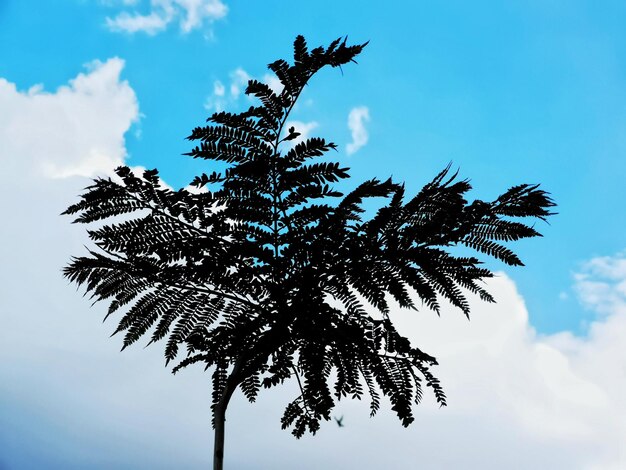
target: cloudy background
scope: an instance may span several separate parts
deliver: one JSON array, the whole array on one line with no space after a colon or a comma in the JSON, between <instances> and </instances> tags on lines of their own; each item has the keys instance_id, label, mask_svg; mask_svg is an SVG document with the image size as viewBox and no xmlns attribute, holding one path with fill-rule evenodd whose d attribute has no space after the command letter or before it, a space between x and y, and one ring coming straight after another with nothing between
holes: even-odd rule
<instances>
[{"instance_id":1,"label":"cloudy background","mask_svg":"<svg viewBox=\"0 0 626 470\"><path fill-rule=\"evenodd\" d=\"M416 191L450 161L475 184L474 196L490 198L517 182L539 182L554 195L560 214L539 228L546 237L516 246L527 266L511 270L494 263L488 265L500 273L488 284L498 303L490 306L474 301L471 322L449 307L438 317L430 311L392 313L399 326L418 345L441 360L437 372L449 398L449 407L440 409L428 395L407 430L386 409L370 420L366 402L340 402L336 415L344 417L344 429L328 422L316 436L298 440L280 430L279 417L294 391L289 386L264 393L253 406L237 395L229 408L225 463L230 469L411 468L626 469L626 245L625 234L626 114L626 11L621 2L501 2L451 2L436 7L427 2L401 2L391 7L372 2L317 2L289 7L282 2L245 5L217 0L71 0L51 2L0 0L0 209L0 469L169 468L193 469L210 467L212 440L209 418L210 388L208 375L191 368L174 377L164 367L160 345L120 352L120 338L108 338L115 324L100 324L105 306L93 305L62 278L59 271L72 255L84 253L85 231L59 215L95 175L106 175L119 163L158 169L172 187L185 186L203 166L179 155L190 148L184 137L214 110L237 110L250 104L242 89L251 76L279 86L263 64L289 55L294 35L304 33L312 47L348 33L352 41L372 40L355 65L321 73L306 91L291 123L304 135L326 136L339 144L338 160L352 168L352 184L372 176L404 178L410 191Z\"/></svg>"}]
</instances>

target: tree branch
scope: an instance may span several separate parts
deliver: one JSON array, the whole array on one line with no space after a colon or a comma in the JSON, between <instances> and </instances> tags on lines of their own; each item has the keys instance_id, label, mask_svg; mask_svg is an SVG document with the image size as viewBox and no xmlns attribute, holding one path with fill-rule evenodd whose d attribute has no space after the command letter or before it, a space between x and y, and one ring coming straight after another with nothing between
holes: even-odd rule
<instances>
[{"instance_id":1,"label":"tree branch","mask_svg":"<svg viewBox=\"0 0 626 470\"><path fill-rule=\"evenodd\" d=\"M211 295L219 296L225 299L244 304L257 310L268 313L265 309L262 308L260 304L255 303L248 299L239 297L233 294L223 292L217 289L212 289L207 287L203 287L191 285L180 284L173 282L169 282L162 279L155 279L156 282L166 286L187 290L191 290L199 293L203 293ZM132 263L129 259L122 256L117 253L113 252L102 247L99 243L94 244L101 250L107 254L120 260L132 266ZM147 278L149 276L143 275Z\"/></svg>"},{"instance_id":2,"label":"tree branch","mask_svg":"<svg viewBox=\"0 0 626 470\"><path fill-rule=\"evenodd\" d=\"M297 380L298 385L301 393L300 397L302 398L302 403L304 407L306 413L308 417L313 417L312 413L311 412L308 407L306 400L305 395L299 375L295 366L292 366L292 369Z\"/></svg>"}]
</instances>

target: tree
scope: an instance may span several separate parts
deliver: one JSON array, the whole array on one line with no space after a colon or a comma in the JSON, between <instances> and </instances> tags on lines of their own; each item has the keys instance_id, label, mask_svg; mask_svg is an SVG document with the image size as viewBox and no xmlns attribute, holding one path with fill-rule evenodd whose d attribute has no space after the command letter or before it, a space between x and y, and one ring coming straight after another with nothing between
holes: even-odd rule
<instances>
[{"instance_id":1,"label":"tree","mask_svg":"<svg viewBox=\"0 0 626 470\"><path fill-rule=\"evenodd\" d=\"M516 185L491 202L465 200L470 184L446 168L417 194L405 200L404 185L390 180L368 179L344 196L331 185L348 177L348 169L330 161L311 162L337 147L318 136L293 145L299 131L285 125L304 87L322 67L340 67L353 61L366 45L348 45L340 39L309 51L303 36L295 38L293 65L279 59L268 66L283 84L282 92L250 79L245 93L260 99L260 104L238 114L223 112L212 114L209 125L194 129L189 138L200 143L187 155L212 162L218 170L198 176L191 183L200 191L172 190L162 185L156 170L145 171L140 178L126 166L116 169L119 180L98 178L64 214L78 215L74 222L87 223L115 219L87 232L96 246L85 256L74 258L63 272L70 280L84 286L96 301L110 301L107 317L122 313L115 333L124 333L123 350L145 335L151 335L149 344L164 339L166 363L176 359L181 345L187 354L174 368L174 372L197 362L212 370L212 421L215 431L214 469L222 469L226 408L237 387L253 402L261 387L270 388L293 378L301 393L287 406L281 421L283 429L291 427L296 438L319 429L321 420L329 420L336 400L370 394L372 416L379 409L381 395L387 396L404 427L413 422L412 405L421 401L424 383L432 389L439 404L446 405L446 396L430 368L437 360L419 349L395 329L388 310L391 298L404 308L416 309L415 296L437 313L444 298L469 316L467 291L490 303L494 300L480 282L493 275L476 257L451 255L449 247L464 246L512 265L523 265L518 257L502 243L540 235L532 226L514 219L546 219L553 202L537 185ZM364 204L375 197L383 206L368 220L364 220Z\"/></svg>"}]
</instances>

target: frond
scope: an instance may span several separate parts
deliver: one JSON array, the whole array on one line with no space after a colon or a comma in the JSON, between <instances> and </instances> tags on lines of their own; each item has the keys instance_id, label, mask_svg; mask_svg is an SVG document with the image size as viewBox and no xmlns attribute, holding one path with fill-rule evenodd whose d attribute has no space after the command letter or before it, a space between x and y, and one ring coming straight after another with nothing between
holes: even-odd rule
<instances>
[{"instance_id":1,"label":"frond","mask_svg":"<svg viewBox=\"0 0 626 470\"><path fill-rule=\"evenodd\" d=\"M68 207L61 215L71 215L80 214L72 223L89 223L115 216L125 215L131 212L146 208L146 204L139 200L131 194L122 186L108 179L103 179L99 178L94 181L94 184L85 188L86 192L81 197L81 201Z\"/></svg>"},{"instance_id":2,"label":"frond","mask_svg":"<svg viewBox=\"0 0 626 470\"><path fill-rule=\"evenodd\" d=\"M322 138L314 137L305 140L297 144L287 152L284 158L284 164L286 168L296 168L307 160L316 157L323 156L327 151L336 149L336 145L326 141Z\"/></svg>"},{"instance_id":3,"label":"frond","mask_svg":"<svg viewBox=\"0 0 626 470\"><path fill-rule=\"evenodd\" d=\"M334 162L323 162L310 165L302 165L295 169L290 171L286 171L282 176L279 187L283 191L287 191L291 190L295 187L303 186L311 184L325 184L331 182L333 183L348 177L347 168L340 168L338 163Z\"/></svg>"},{"instance_id":4,"label":"frond","mask_svg":"<svg viewBox=\"0 0 626 470\"><path fill-rule=\"evenodd\" d=\"M494 213L501 215L517 217L536 217L545 221L547 217L555 214L548 210L556 205L545 191L538 189L539 185L522 184L511 188L506 192L497 198L494 204Z\"/></svg>"},{"instance_id":5,"label":"frond","mask_svg":"<svg viewBox=\"0 0 626 470\"><path fill-rule=\"evenodd\" d=\"M189 152L184 154L194 157L209 160L223 161L229 163L240 163L248 161L250 157L246 148L234 143L227 143L220 141L216 142L210 141L200 142L200 145L195 147Z\"/></svg>"},{"instance_id":6,"label":"frond","mask_svg":"<svg viewBox=\"0 0 626 470\"><path fill-rule=\"evenodd\" d=\"M289 104L285 105L285 104L266 83L260 82L256 80L250 80L245 91L246 94L255 96L260 99L265 108L272 113L275 119L279 120L283 117L285 110Z\"/></svg>"},{"instance_id":7,"label":"frond","mask_svg":"<svg viewBox=\"0 0 626 470\"><path fill-rule=\"evenodd\" d=\"M189 140L200 140L204 142L221 142L225 144L233 144L245 149L254 154L260 155L272 153L272 148L263 135L259 136L259 132L254 130L254 122L240 121L240 126L226 125L214 125L195 128L187 138ZM241 123L246 123L242 127Z\"/></svg>"},{"instance_id":8,"label":"frond","mask_svg":"<svg viewBox=\"0 0 626 470\"><path fill-rule=\"evenodd\" d=\"M246 397L250 402L255 402L257 396L260 389L261 384L259 376L259 373L254 373L241 382L241 387L242 391Z\"/></svg>"},{"instance_id":9,"label":"frond","mask_svg":"<svg viewBox=\"0 0 626 470\"><path fill-rule=\"evenodd\" d=\"M471 237L471 236L462 240L463 244L478 251L494 257L495 258L500 260L509 265L516 266L523 266L522 262L513 251L495 242L489 241L476 237Z\"/></svg>"}]
</instances>

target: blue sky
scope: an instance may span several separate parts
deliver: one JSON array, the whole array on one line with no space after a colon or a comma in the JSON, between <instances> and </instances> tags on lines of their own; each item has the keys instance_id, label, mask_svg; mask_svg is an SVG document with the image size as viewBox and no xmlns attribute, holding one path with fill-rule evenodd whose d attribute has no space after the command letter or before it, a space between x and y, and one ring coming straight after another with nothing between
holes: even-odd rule
<instances>
[{"instance_id":1,"label":"blue sky","mask_svg":"<svg viewBox=\"0 0 626 470\"><path fill-rule=\"evenodd\" d=\"M105 468L116 460L89 461L89 457L119 447L104 426L76 434L58 423L62 407L74 400L61 393L61 379L45 378L45 371L58 370L65 383L78 385L78 412L69 414L68 422L76 424L79 415L97 416L89 399L95 392L67 370L84 367L66 357L89 356L132 395L132 371L125 357L138 361L133 367L160 367L159 351L118 355L95 309L55 276L70 254L80 253L85 234L56 215L72 202L89 177L108 172L114 163L156 168L171 186L185 186L206 164L181 155L192 147L184 138L217 107L237 111L250 103L241 93L245 76L268 80L266 63L289 55L294 37L302 33L312 47L346 35L354 42L371 41L355 65L321 72L303 96L293 118L305 129L338 143L337 160L352 169L348 186L373 176L405 180L410 193L417 191L449 162L474 184L473 197L492 198L516 183L539 183L554 196L559 214L538 228L545 236L515 246L527 267L511 269L492 262L489 267L502 271L500 315L523 308L519 339L531 356L549 348L566 359L570 373L601 392L609 385L593 375L591 365L608 350L609 332L620 324L626 300L625 234L626 168L626 5L617 1L410 2L243 2L212 0L69 0L54 2L0 0L0 101L4 168L2 198L9 222L1 231L8 263L1 263L0 278L9 289L0 303L7 363L0 370L0 414L10 421L0 432L1 468L36 468L90 467ZM122 431L137 440L152 418L146 404L125 409ZM139 468L162 437L148 435L124 450L128 468ZM181 396L183 379L156 372L145 380ZM473 323L450 325L455 333L438 332L453 352L457 331L485 331ZM32 328L46 337L44 325L64 331L61 339L83 345L72 347L50 337L38 342ZM277 420L279 415L246 408L260 422ZM184 468L195 468L204 457L201 453L188 457ZM41 390L54 391L64 398L44 400ZM57 312L67 325L51 320L43 311ZM540 369L527 372L545 387ZM112 398L106 405L112 414L121 412ZM27 372L33 364L41 366L41 376ZM21 346L31 351L26 359L15 351ZM588 468L610 468L606 463L590 462ZM477 316L492 309L476 303ZM36 452L27 443L47 443ZM530 442L551 443L534 434ZM200 405L208 392L193 395ZM92 353L85 337L98 343ZM327 434L319 445L333 446ZM176 454L185 455L182 437ZM153 400L169 400L162 391ZM234 468L249 468L243 459ZM317 444L307 441L313 456ZM497 423L507 413L493 415ZM430 468L449 468L440 462Z\"/></svg>"}]
</instances>

